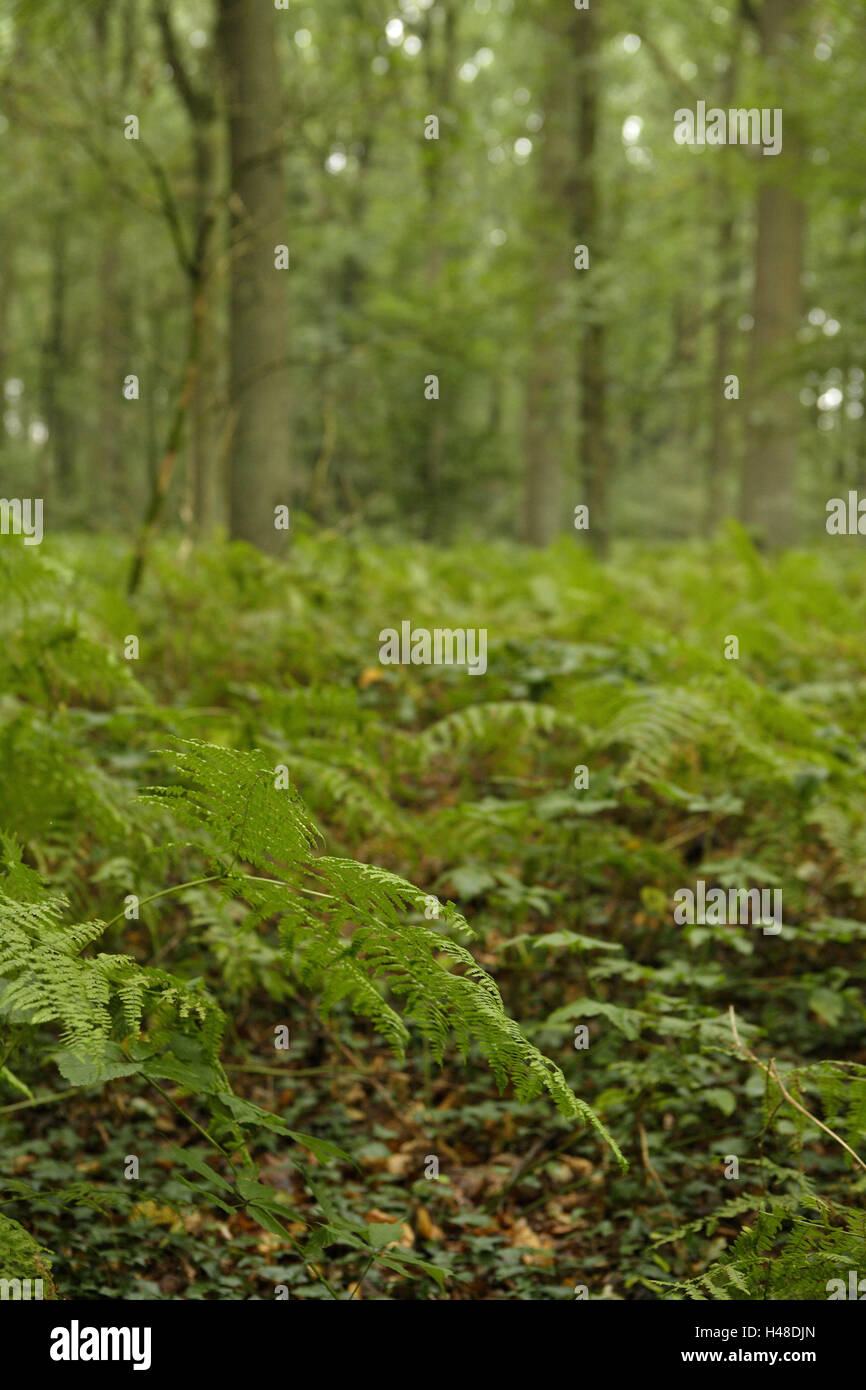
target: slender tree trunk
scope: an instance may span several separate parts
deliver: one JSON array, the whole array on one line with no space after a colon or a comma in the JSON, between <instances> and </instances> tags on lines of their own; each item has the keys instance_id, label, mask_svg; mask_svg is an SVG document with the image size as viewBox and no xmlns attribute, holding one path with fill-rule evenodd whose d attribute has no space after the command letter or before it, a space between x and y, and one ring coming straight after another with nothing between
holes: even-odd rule
<instances>
[{"instance_id":1,"label":"slender tree trunk","mask_svg":"<svg viewBox=\"0 0 866 1390\"><path fill-rule=\"evenodd\" d=\"M49 318L43 348L43 404L50 441L56 479L64 494L68 494L72 485L74 469L71 423L64 405L64 379L67 362L66 306L68 281L67 262L68 255L66 218L62 215L55 219L51 231L51 255L52 265Z\"/></svg>"},{"instance_id":2,"label":"slender tree trunk","mask_svg":"<svg viewBox=\"0 0 866 1390\"><path fill-rule=\"evenodd\" d=\"M600 101L599 90L600 44L598 10L592 8L575 12L572 22L574 39L579 65L577 153L578 171L575 213L575 244L586 244L590 254L590 270L574 272L591 278L581 304L582 323L579 348L579 446L582 468L583 501L589 506L589 540L597 553L605 553L609 542L608 487L610 452L607 434L607 406L606 331L591 280L597 282L603 259L597 161L597 140Z\"/></svg>"},{"instance_id":3,"label":"slender tree trunk","mask_svg":"<svg viewBox=\"0 0 866 1390\"><path fill-rule=\"evenodd\" d=\"M524 438L524 539L531 545L542 546L548 544L563 526L561 494L561 475L556 444L562 428L561 412L558 408L560 380L551 359L552 347L549 338L536 335L533 340L533 359L529 366L526 384Z\"/></svg>"},{"instance_id":4,"label":"slender tree trunk","mask_svg":"<svg viewBox=\"0 0 866 1390\"><path fill-rule=\"evenodd\" d=\"M220 490L217 472L217 438L215 406L219 368L217 332L211 311L211 290L213 275L213 259L212 237L205 235L201 249L201 264L198 268L202 324L201 369L196 375L190 409L189 473L187 495L195 532L199 535L209 535L221 519ZM209 122L195 123L193 130L196 226L200 230L211 216L214 193L213 146L213 129Z\"/></svg>"},{"instance_id":5,"label":"slender tree trunk","mask_svg":"<svg viewBox=\"0 0 866 1390\"><path fill-rule=\"evenodd\" d=\"M731 299L737 271L735 229L736 223L735 190L731 181L720 170L715 186L718 223L716 251L716 303L713 318L714 347L711 392L711 433L708 453L704 524L704 534L709 537L713 534L728 506L727 489L732 467L732 413L742 407L725 398L724 379L731 374L739 374L732 361L734 346ZM718 105L725 109L730 108L736 90L742 34L742 20L736 18L728 64L723 77Z\"/></svg>"},{"instance_id":6,"label":"slender tree trunk","mask_svg":"<svg viewBox=\"0 0 866 1390\"><path fill-rule=\"evenodd\" d=\"M568 239L574 213L575 180L574 169L575 75L577 60L570 56L566 28L571 22L570 15L557 15L554 34L549 38L544 126L537 139L533 162L535 177L528 230L534 252L528 298L528 321L525 328L528 358L524 371L525 386L523 439L524 459L522 537L529 544L543 546L567 526L569 513L563 508L561 461L573 445L572 356L569 343L575 293L573 268ZM582 500L575 495L572 505Z\"/></svg>"},{"instance_id":7,"label":"slender tree trunk","mask_svg":"<svg viewBox=\"0 0 866 1390\"><path fill-rule=\"evenodd\" d=\"M190 280L191 297L198 298L201 320L201 366L196 375L191 405L184 508L197 535L208 535L224 518L223 491L219 465L218 426L215 407L218 400L222 342L212 311L212 288L216 267L211 233L215 215L216 177L217 104L213 94L211 51L198 55L205 73L194 81L176 34L169 0L152 0L153 14L176 89L188 120L194 181L193 206L193 264Z\"/></svg>"},{"instance_id":8,"label":"slender tree trunk","mask_svg":"<svg viewBox=\"0 0 866 1390\"><path fill-rule=\"evenodd\" d=\"M284 533L274 528L274 508L289 501L288 324L286 271L274 269L274 246L288 244L282 170L280 77L275 49L277 14L272 4L257 0L218 0L220 42L228 109L231 229L229 391L234 423L229 464L230 533L274 554L284 549Z\"/></svg>"},{"instance_id":9,"label":"slender tree trunk","mask_svg":"<svg viewBox=\"0 0 866 1390\"><path fill-rule=\"evenodd\" d=\"M425 231L429 246L427 285L428 304L431 320L435 313L445 262L441 231L442 191L446 169L448 133L441 126L451 102L456 61L457 32L459 11L453 0L442 0L437 8L442 16L442 38L438 61L431 22L428 16L426 39L427 93L430 113L438 115L440 119L440 140L423 141L422 153L427 202L427 223ZM421 460L423 471L423 500L422 533L425 539L433 539L439 530L444 492L442 465L446 445L445 410L453 415L453 400L448 405L444 400L428 401L422 398L420 402L426 434L426 447ZM434 363L424 370L439 375L441 365Z\"/></svg>"},{"instance_id":10,"label":"slender tree trunk","mask_svg":"<svg viewBox=\"0 0 866 1390\"><path fill-rule=\"evenodd\" d=\"M783 154L760 160L761 182L758 191L755 254L754 317L747 389L747 438L741 494L741 517L763 542L774 547L792 543L794 527L794 496L799 420L793 359L802 310L802 288L806 218L803 201L791 187L792 166L796 170L799 144L794 120L789 117L790 106L781 101L785 114ZM801 15L804 0L764 0L758 18L762 54L767 60L773 58ZM791 64L792 48L784 50L784 64ZM781 82L781 61L774 68Z\"/></svg>"},{"instance_id":11,"label":"slender tree trunk","mask_svg":"<svg viewBox=\"0 0 866 1390\"><path fill-rule=\"evenodd\" d=\"M165 446L153 484L147 509L133 554L127 581L127 595L132 596L136 593L141 581L150 546L172 482L183 442L188 417L195 394L200 368L205 318L205 302L203 289L200 285L191 302L187 355L182 384L175 405Z\"/></svg>"},{"instance_id":12,"label":"slender tree trunk","mask_svg":"<svg viewBox=\"0 0 866 1390\"><path fill-rule=\"evenodd\" d=\"M731 412L738 407L724 396L724 378L732 374L732 355L733 339L729 299L734 237L734 220L726 202L719 225L717 245L718 297L714 318L714 351L713 360L711 432L708 467L704 532L709 536L714 532L724 511L725 503L725 485L731 470Z\"/></svg>"},{"instance_id":13,"label":"slender tree trunk","mask_svg":"<svg viewBox=\"0 0 866 1390\"><path fill-rule=\"evenodd\" d=\"M97 331L98 372L97 393L97 446L99 454L100 496L102 504L116 518L126 511L128 480L123 478L122 411L124 403L122 392L124 376L136 369L120 347L125 340L122 303L128 287L123 281L119 241L119 228L113 205L107 205L102 218L96 271L100 298ZM107 148L110 114L113 110L115 98L112 61L110 0L96 0L92 18L100 78L100 97L106 129L98 133L103 149Z\"/></svg>"},{"instance_id":14,"label":"slender tree trunk","mask_svg":"<svg viewBox=\"0 0 866 1390\"><path fill-rule=\"evenodd\" d=\"M114 219L106 211L106 221L101 240L97 272L99 279L100 303L98 330L99 375L98 380L98 443L102 499L116 517L121 504L123 487L122 466L122 411L124 403L122 393L124 377L135 369L135 362L121 356L121 331L118 319L122 295L120 258Z\"/></svg>"},{"instance_id":15,"label":"slender tree trunk","mask_svg":"<svg viewBox=\"0 0 866 1390\"><path fill-rule=\"evenodd\" d=\"M3 386L7 379L10 363L10 335L9 331L10 311L14 296L16 283L16 267L17 246L13 243L8 225L3 225L0 230L3 239L4 253L0 260L0 416L4 407ZM7 441L7 432L0 418L0 454L5 449Z\"/></svg>"}]
</instances>

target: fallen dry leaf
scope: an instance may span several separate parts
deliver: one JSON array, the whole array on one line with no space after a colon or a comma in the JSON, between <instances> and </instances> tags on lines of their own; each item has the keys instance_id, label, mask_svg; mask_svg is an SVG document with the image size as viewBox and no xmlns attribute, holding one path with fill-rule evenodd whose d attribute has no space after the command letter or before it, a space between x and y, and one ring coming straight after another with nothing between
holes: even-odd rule
<instances>
[{"instance_id":1,"label":"fallen dry leaf","mask_svg":"<svg viewBox=\"0 0 866 1390\"><path fill-rule=\"evenodd\" d=\"M532 1229L525 1218L521 1218L513 1223L509 1238L509 1244L518 1247L526 1247L538 1253L526 1254L521 1257L523 1264L528 1265L543 1266L551 1264L553 1260L552 1248L554 1243L551 1237L540 1235Z\"/></svg>"},{"instance_id":2,"label":"fallen dry leaf","mask_svg":"<svg viewBox=\"0 0 866 1390\"><path fill-rule=\"evenodd\" d=\"M385 1169L391 1176L404 1177L413 1161L413 1157L412 1153L399 1152L389 1155L384 1164Z\"/></svg>"},{"instance_id":3,"label":"fallen dry leaf","mask_svg":"<svg viewBox=\"0 0 866 1390\"><path fill-rule=\"evenodd\" d=\"M587 1159L580 1157L566 1154L562 1156L562 1160L576 1175L589 1177L593 1171L593 1164Z\"/></svg>"},{"instance_id":4,"label":"fallen dry leaf","mask_svg":"<svg viewBox=\"0 0 866 1390\"><path fill-rule=\"evenodd\" d=\"M426 1240L444 1240L444 1231L432 1219L425 1206L419 1206L416 1216L416 1225L419 1235Z\"/></svg>"}]
</instances>

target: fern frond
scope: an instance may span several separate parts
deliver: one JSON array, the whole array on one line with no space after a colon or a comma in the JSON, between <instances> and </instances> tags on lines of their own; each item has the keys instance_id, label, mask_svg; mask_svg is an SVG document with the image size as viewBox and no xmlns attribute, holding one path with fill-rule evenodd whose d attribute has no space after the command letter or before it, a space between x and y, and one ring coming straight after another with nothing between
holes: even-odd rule
<instances>
[{"instance_id":1,"label":"fern frond","mask_svg":"<svg viewBox=\"0 0 866 1390\"><path fill-rule=\"evenodd\" d=\"M45 894L36 901L16 901L0 889L0 1016L8 1023L59 1024L62 1045L83 1061L100 1062L109 1042L140 1032L150 1011L162 1025L192 1020L214 1056L223 1024L222 1013L202 991L194 990L165 972L140 967L127 956L102 954L87 958L81 953L103 934L103 922L63 925L61 921L69 904L63 895Z\"/></svg>"},{"instance_id":2,"label":"fern frond","mask_svg":"<svg viewBox=\"0 0 866 1390\"><path fill-rule=\"evenodd\" d=\"M263 920L266 915L278 917L287 967L322 986L324 1008L344 999L373 1024L401 1054L409 1037L405 1023L385 995L402 1000L403 1012L429 1042L438 1061L453 1037L464 1058L476 1044L488 1061L500 1086L512 1083L519 1098L528 1099L546 1091L564 1115L587 1122L599 1132L624 1164L620 1151L590 1108L573 1094L558 1067L535 1048L505 1011L496 985L455 936L470 936L466 920L448 903L431 922L414 920L424 912L430 897L404 879L381 868L346 859L312 856L319 833L294 790L276 786L273 768L262 752L238 752L184 739L174 757L183 786L148 790L151 797L169 796L178 819L206 827L215 847L268 872L266 880L231 869L227 884Z\"/></svg>"}]
</instances>

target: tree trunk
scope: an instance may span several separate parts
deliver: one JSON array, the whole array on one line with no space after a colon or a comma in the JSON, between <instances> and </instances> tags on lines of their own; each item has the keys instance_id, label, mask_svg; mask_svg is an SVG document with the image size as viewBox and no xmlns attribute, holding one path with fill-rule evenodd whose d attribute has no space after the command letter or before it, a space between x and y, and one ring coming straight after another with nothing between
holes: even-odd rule
<instances>
[{"instance_id":1,"label":"tree trunk","mask_svg":"<svg viewBox=\"0 0 866 1390\"><path fill-rule=\"evenodd\" d=\"M610 456L607 435L606 329L591 281L597 282L602 263L601 214L596 163L596 149L599 112L599 73L600 51L597 10L592 8L575 12L572 22L579 67L577 153L578 171L575 207L575 244L585 244L589 250L591 269L574 273L591 277L590 292L581 297L582 324L579 347L579 448L582 468L583 502L589 506L589 540L596 553L605 553L609 540L607 490Z\"/></svg>"},{"instance_id":2,"label":"tree trunk","mask_svg":"<svg viewBox=\"0 0 866 1390\"><path fill-rule=\"evenodd\" d=\"M444 400L419 402L426 430L426 447L421 458L423 493L421 533L425 540L433 540L440 531L442 506L447 489L441 473L446 442L445 410L453 419L456 383L450 383L452 397L447 405ZM422 167L426 190L427 208L425 233L429 249L427 283L428 309L432 323L435 317L446 259L442 243L442 191L446 169L448 132L440 129L440 139L422 143ZM428 109L443 122L451 103L454 77L457 64L456 53L459 9L449 0L440 3L442 39L438 59L431 20L428 15L426 37L426 73ZM440 375L440 363L429 366L429 372Z\"/></svg>"},{"instance_id":3,"label":"tree trunk","mask_svg":"<svg viewBox=\"0 0 866 1390\"><path fill-rule=\"evenodd\" d=\"M758 190L755 255L754 316L747 388L747 438L741 494L741 517L762 542L777 548L793 541L795 476L799 425L799 409L793 370L793 359L802 310L801 280L804 260L805 210L802 200L791 188L792 165L796 169L799 144L788 104L782 103L785 111L783 154L760 160L761 183ZM770 60L797 21L804 0L765 0L758 17L762 56ZM783 55L786 66L791 63L792 49L786 48ZM783 170L776 169L783 158L786 162ZM781 65L775 71L781 81Z\"/></svg>"},{"instance_id":4,"label":"tree trunk","mask_svg":"<svg viewBox=\"0 0 866 1390\"><path fill-rule=\"evenodd\" d=\"M124 274L120 245L121 227L114 203L105 206L101 220L96 272L100 296L97 329L98 380L97 385L97 445L99 461L99 491L102 510L116 518L129 516L130 479L124 465L124 406L133 411L137 408L125 402L122 393L125 375L136 372L135 355L127 350L130 340L129 321L123 310L129 308L129 286ZM99 89L104 125L98 136L103 157L109 147L111 115L116 98L113 76L111 10L109 0L100 0L94 8L92 20L99 75Z\"/></svg>"},{"instance_id":5,"label":"tree trunk","mask_svg":"<svg viewBox=\"0 0 866 1390\"><path fill-rule=\"evenodd\" d=\"M533 359L529 366L526 385L524 437L524 514L523 537L531 545L542 546L548 544L563 527L561 496L561 475L556 444L561 428L561 413L559 409L559 382L556 374L551 375L551 344L548 335L533 334Z\"/></svg>"},{"instance_id":6,"label":"tree trunk","mask_svg":"<svg viewBox=\"0 0 866 1390\"><path fill-rule=\"evenodd\" d=\"M724 396L724 379L733 373L732 362L733 340L729 299L734 241L734 219L726 206L721 215L717 239L718 297L714 318L714 355L713 359L711 433L708 463L704 533L708 536L713 534L725 509L725 486L731 470L731 414L738 406ZM726 198L730 199L732 190L726 189Z\"/></svg>"},{"instance_id":7,"label":"tree trunk","mask_svg":"<svg viewBox=\"0 0 866 1390\"><path fill-rule=\"evenodd\" d=\"M211 51L198 56L204 70L200 79L194 80L176 35L169 0L153 0L153 13L174 83L188 120L194 180L193 205L193 248L187 269L194 312L201 316L201 363L196 375L190 407L190 423L184 508L196 535L206 536L226 518L220 465L216 405L220 392L222 336L212 311L212 285L216 271L212 233L217 195L216 178L217 103L213 95Z\"/></svg>"},{"instance_id":8,"label":"tree trunk","mask_svg":"<svg viewBox=\"0 0 866 1390\"><path fill-rule=\"evenodd\" d=\"M211 236L204 236L200 273L203 324L202 369L196 378L191 409L190 477L189 498L194 520L194 529L199 536L207 536L225 520L224 483L220 475L216 405L219 395L222 336L211 311L211 292L214 276L214 261ZM211 215L211 204L214 194L212 160L213 130L208 126L195 132L196 160L196 225L200 230Z\"/></svg>"},{"instance_id":9,"label":"tree trunk","mask_svg":"<svg viewBox=\"0 0 866 1390\"><path fill-rule=\"evenodd\" d=\"M115 218L106 209L98 260L100 299L98 330L99 376L98 385L98 439L100 483L103 509L116 517L128 515L129 479L124 480L123 407L135 412L136 405L125 402L122 394L125 375L136 371L135 354L123 352L122 305L125 294Z\"/></svg>"},{"instance_id":10,"label":"tree trunk","mask_svg":"<svg viewBox=\"0 0 866 1390\"><path fill-rule=\"evenodd\" d=\"M571 509L564 508L561 461L574 446L573 358L570 348L575 297L574 271L569 246L576 190L574 166L574 133L577 60L569 47L569 14L554 15L545 50L544 127L534 141L533 167L535 174L527 231L533 253L525 329L528 359L522 373L525 382L523 438L524 460L522 538L531 545L544 546L570 524ZM572 507L583 498L569 495Z\"/></svg>"},{"instance_id":11,"label":"tree trunk","mask_svg":"<svg viewBox=\"0 0 866 1390\"><path fill-rule=\"evenodd\" d=\"M274 527L274 508L289 503L288 333L286 270L274 269L274 246L287 243L282 171L280 78L275 48L277 13L272 4L257 0L218 0L219 33L228 108L231 231L229 391L234 423L229 462L230 534L272 554L284 551L284 533Z\"/></svg>"},{"instance_id":12,"label":"tree trunk","mask_svg":"<svg viewBox=\"0 0 866 1390\"><path fill-rule=\"evenodd\" d=\"M67 307L68 274L67 267L67 220L61 215L54 220L50 230L52 266L49 315L42 355L43 376L42 391L44 412L50 439L51 453L56 481L67 499L72 486L74 469L72 427L64 402L64 381L68 358Z\"/></svg>"},{"instance_id":13,"label":"tree trunk","mask_svg":"<svg viewBox=\"0 0 866 1390\"><path fill-rule=\"evenodd\" d=\"M735 349L732 320L732 297L738 270L736 239L737 196L733 181L724 174L724 166L720 166L715 188L718 222L716 253L716 303L713 318L714 351L711 390L711 431L707 462L704 525L704 536L712 536L729 505L727 493L732 467L732 414L742 407L726 399L723 382L728 375L740 373L733 361ZM718 105L725 109L732 106L738 78L742 29L741 20L736 20L728 64L723 77Z\"/></svg>"}]
</instances>

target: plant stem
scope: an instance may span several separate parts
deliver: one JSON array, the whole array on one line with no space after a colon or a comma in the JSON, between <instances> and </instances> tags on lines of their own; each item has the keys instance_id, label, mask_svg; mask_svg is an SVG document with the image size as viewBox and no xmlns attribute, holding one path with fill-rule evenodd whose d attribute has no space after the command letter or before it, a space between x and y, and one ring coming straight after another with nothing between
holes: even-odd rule
<instances>
[{"instance_id":1,"label":"plant stem","mask_svg":"<svg viewBox=\"0 0 866 1390\"><path fill-rule=\"evenodd\" d=\"M69 1096L86 1088L80 1087L71 1087L60 1091L22 1101L0 1108L0 1115L5 1115L20 1110L58 1102Z\"/></svg>"},{"instance_id":2,"label":"plant stem","mask_svg":"<svg viewBox=\"0 0 866 1390\"><path fill-rule=\"evenodd\" d=\"M173 885L138 901L140 906L146 904L169 894L211 882L217 881L224 878L225 874L215 874L180 884ZM123 910L105 923L105 930L126 915Z\"/></svg>"},{"instance_id":3,"label":"plant stem","mask_svg":"<svg viewBox=\"0 0 866 1390\"><path fill-rule=\"evenodd\" d=\"M729 1013L733 1035L738 1051L758 1066L779 1088L786 1101L837 1142L853 1159L860 1168L866 1171L866 1164L847 1143L844 1139L809 1111L792 1096L785 1086L776 1066L775 1058L771 1058L769 1064L763 1063L752 1050L746 1047L740 1039L736 1024L734 1005L729 1005Z\"/></svg>"},{"instance_id":4,"label":"plant stem","mask_svg":"<svg viewBox=\"0 0 866 1390\"><path fill-rule=\"evenodd\" d=\"M174 1107L183 1118L197 1130L227 1161L235 1177L237 1177L237 1171L228 1153L211 1134L181 1107L154 1079L148 1077L149 1081L168 1103Z\"/></svg>"}]
</instances>

